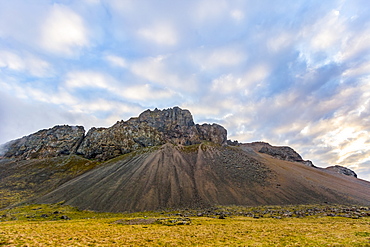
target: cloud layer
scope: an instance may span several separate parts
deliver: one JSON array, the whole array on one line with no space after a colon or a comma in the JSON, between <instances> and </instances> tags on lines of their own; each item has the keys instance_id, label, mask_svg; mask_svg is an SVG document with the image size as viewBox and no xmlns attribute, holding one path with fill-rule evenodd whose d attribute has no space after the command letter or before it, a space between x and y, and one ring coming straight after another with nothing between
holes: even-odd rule
<instances>
[{"instance_id":1,"label":"cloud layer","mask_svg":"<svg viewBox=\"0 0 370 247\"><path fill-rule=\"evenodd\" d=\"M177 105L190 110L197 122L218 122L229 130L229 138L245 142L263 140L275 145L289 145L319 166L342 165L355 170L361 178L370 180L370 20L368 3L360 0L296 1L289 4L285 1L211 1L132 1L128 0L40 1L33 3L17 0L0 3L0 90L2 100L0 105L1 143L56 124L80 124L88 128L92 126L109 126L118 120L135 116L147 108L167 108Z\"/></svg>"}]
</instances>

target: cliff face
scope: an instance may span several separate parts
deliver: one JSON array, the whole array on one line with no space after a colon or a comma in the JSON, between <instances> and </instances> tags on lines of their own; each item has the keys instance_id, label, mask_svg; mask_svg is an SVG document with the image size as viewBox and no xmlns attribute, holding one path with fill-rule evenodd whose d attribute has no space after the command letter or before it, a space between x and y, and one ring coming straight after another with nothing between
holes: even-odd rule
<instances>
[{"instance_id":1,"label":"cliff face","mask_svg":"<svg viewBox=\"0 0 370 247\"><path fill-rule=\"evenodd\" d=\"M148 110L143 112L136 118L132 118L127 121L120 121L111 127L107 128L91 128L86 135L83 127L77 126L56 126L47 130L42 130L36 133L5 144L3 157L23 159L53 157L62 155L75 154L80 154L87 158L95 158L101 160L106 160L145 147L156 146L168 143L187 145L199 144L203 141L208 141L220 144L225 144L227 137L227 131L222 126L215 124L204 124L202 125L194 124L192 114L187 110L183 110L178 107L174 107L166 110Z\"/></svg>"},{"instance_id":2,"label":"cliff face","mask_svg":"<svg viewBox=\"0 0 370 247\"><path fill-rule=\"evenodd\" d=\"M92 128L87 134L77 151L78 154L82 154L87 158L95 158L105 160L145 147L156 146L168 143L184 145L189 145L198 144L205 140L219 144L225 144L227 137L227 132L222 126L215 124L204 124L202 125L194 124L191 113L187 110L183 110L177 107L168 109L164 110L144 111L136 118L132 118L127 121L121 121L109 128Z\"/></svg>"},{"instance_id":3,"label":"cliff face","mask_svg":"<svg viewBox=\"0 0 370 247\"><path fill-rule=\"evenodd\" d=\"M27 159L38 158L45 158L54 157L62 155L67 155L75 153L77 149L84 137L85 129L81 126L70 126L64 125L62 126L56 126L50 129L41 130L35 133L7 143L3 147L3 156L7 158Z\"/></svg>"}]
</instances>

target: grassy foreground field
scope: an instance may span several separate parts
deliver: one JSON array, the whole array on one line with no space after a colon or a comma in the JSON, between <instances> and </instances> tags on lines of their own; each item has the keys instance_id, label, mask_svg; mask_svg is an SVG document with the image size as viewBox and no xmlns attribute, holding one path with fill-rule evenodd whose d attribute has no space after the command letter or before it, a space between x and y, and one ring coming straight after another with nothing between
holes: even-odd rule
<instances>
[{"instance_id":1,"label":"grassy foreground field","mask_svg":"<svg viewBox=\"0 0 370 247\"><path fill-rule=\"evenodd\" d=\"M255 218L233 214L213 216L194 216L190 212L189 216L176 212L147 212L127 214L96 213L88 211L80 211L72 207L57 205L27 205L11 209L0 211L0 245L7 246L178 246L315 246L370 246L370 217L360 217L355 219L347 217L311 216L299 218L292 217L274 218L269 217Z\"/></svg>"}]
</instances>

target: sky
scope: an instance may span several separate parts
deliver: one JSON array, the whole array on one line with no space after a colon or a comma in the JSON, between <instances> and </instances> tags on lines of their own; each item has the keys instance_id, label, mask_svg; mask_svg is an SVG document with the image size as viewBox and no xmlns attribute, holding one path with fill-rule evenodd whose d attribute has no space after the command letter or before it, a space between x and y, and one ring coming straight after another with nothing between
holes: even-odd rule
<instances>
[{"instance_id":1,"label":"sky","mask_svg":"<svg viewBox=\"0 0 370 247\"><path fill-rule=\"evenodd\" d=\"M119 120L126 120L148 109L164 109L176 106L190 110L196 123L219 123L228 130L228 138L241 142L264 141L274 145L289 146L320 167L339 165L351 168L363 179L370 180L370 6L367 0L262 0L258 1L246 0L156 0L56 0L0 0L0 144L55 125L83 125L87 131L91 127L109 127Z\"/></svg>"}]
</instances>

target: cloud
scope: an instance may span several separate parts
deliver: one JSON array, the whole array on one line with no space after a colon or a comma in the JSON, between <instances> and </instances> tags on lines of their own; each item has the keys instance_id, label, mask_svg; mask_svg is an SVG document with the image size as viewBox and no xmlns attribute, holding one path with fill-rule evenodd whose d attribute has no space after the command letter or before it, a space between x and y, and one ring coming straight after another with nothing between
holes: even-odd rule
<instances>
[{"instance_id":1,"label":"cloud","mask_svg":"<svg viewBox=\"0 0 370 247\"><path fill-rule=\"evenodd\" d=\"M195 17L197 21L201 22L218 19L220 16L224 15L225 11L228 7L227 1L221 0L220 2L219 0L217 4L214 4L214 2L210 0L200 0L202 1L197 1L197 3L195 7Z\"/></svg>"},{"instance_id":2,"label":"cloud","mask_svg":"<svg viewBox=\"0 0 370 247\"><path fill-rule=\"evenodd\" d=\"M41 129L50 128L55 125L67 124L74 125L82 125L88 128L95 125L100 125L103 121L99 120L95 117L91 115L87 115L72 113L56 105L51 105L40 102L27 100L23 100L2 92L0 92L0 96L2 100L0 107L0 125L2 126L0 129L0 143L4 143L10 140L22 137L22 136L31 134Z\"/></svg>"},{"instance_id":3,"label":"cloud","mask_svg":"<svg viewBox=\"0 0 370 247\"><path fill-rule=\"evenodd\" d=\"M346 32L346 25L345 27L344 22L340 17L340 12L337 10L332 10L325 16L319 20L303 32L308 32L302 35L311 37L310 44L312 49L319 51L326 50L329 48L334 48L332 47L342 40L346 38L345 34Z\"/></svg>"},{"instance_id":4,"label":"cloud","mask_svg":"<svg viewBox=\"0 0 370 247\"><path fill-rule=\"evenodd\" d=\"M121 57L113 55L107 55L105 58L111 65L123 68L127 68L128 66L128 65L125 59Z\"/></svg>"},{"instance_id":5,"label":"cloud","mask_svg":"<svg viewBox=\"0 0 370 247\"><path fill-rule=\"evenodd\" d=\"M147 82L174 90L178 91L180 90L185 93L194 92L197 90L197 86L196 82L192 76L182 72L182 70L172 70L171 63L177 63L176 58L170 55L161 55L154 57L147 57L133 62L130 66L130 71L135 75L140 78L144 78Z\"/></svg>"},{"instance_id":6,"label":"cloud","mask_svg":"<svg viewBox=\"0 0 370 247\"><path fill-rule=\"evenodd\" d=\"M56 53L60 55L73 55L76 49L85 47L89 45L88 32L85 26L83 19L77 14L67 7L60 5L56 4L51 7L49 15L47 16L43 25L41 28L41 44L43 48L51 52Z\"/></svg>"},{"instance_id":7,"label":"cloud","mask_svg":"<svg viewBox=\"0 0 370 247\"><path fill-rule=\"evenodd\" d=\"M93 71L76 71L68 74L64 83L63 84L67 91L72 91L79 90L80 94L84 95L87 90L91 95L91 90L98 90L95 94L99 97L110 98L117 96L121 99L129 100L133 102L151 102L164 100L168 100L176 96L175 92L167 88L160 87L149 84L124 85L124 84L119 82L114 78L106 74ZM92 97L85 97L88 99ZM115 56L114 59L117 61ZM103 106L108 104L103 104Z\"/></svg>"},{"instance_id":8,"label":"cloud","mask_svg":"<svg viewBox=\"0 0 370 247\"><path fill-rule=\"evenodd\" d=\"M13 70L22 72L24 71L34 76L41 77L46 76L50 76L51 72L51 67L49 63L38 58L30 54L28 54L21 56L13 52L8 51L4 50L0 51L0 67Z\"/></svg>"},{"instance_id":9,"label":"cloud","mask_svg":"<svg viewBox=\"0 0 370 247\"><path fill-rule=\"evenodd\" d=\"M82 0L89 4L99 4L100 2L100 0Z\"/></svg>"},{"instance_id":10,"label":"cloud","mask_svg":"<svg viewBox=\"0 0 370 247\"><path fill-rule=\"evenodd\" d=\"M244 51L236 46L228 46L226 47L216 47L212 49L203 48L191 54L191 58L195 64L201 67L199 68L203 71L221 68L224 67L228 67L240 65L244 61L248 58L247 57Z\"/></svg>"},{"instance_id":11,"label":"cloud","mask_svg":"<svg viewBox=\"0 0 370 247\"><path fill-rule=\"evenodd\" d=\"M231 17L238 21L240 21L244 18L244 14L243 11L242 11L238 9L235 9L230 12Z\"/></svg>"},{"instance_id":12,"label":"cloud","mask_svg":"<svg viewBox=\"0 0 370 247\"><path fill-rule=\"evenodd\" d=\"M275 36L270 38L267 43L267 46L271 51L276 52L281 52L279 51L286 49L284 48L290 47L294 40L294 36L293 34L283 30L280 33Z\"/></svg>"},{"instance_id":13,"label":"cloud","mask_svg":"<svg viewBox=\"0 0 370 247\"><path fill-rule=\"evenodd\" d=\"M172 97L176 94L172 91L167 89L154 88L148 84L142 84L144 85L139 85L125 88L122 92L122 93L126 98L141 101L153 100L158 99L167 99Z\"/></svg>"},{"instance_id":14,"label":"cloud","mask_svg":"<svg viewBox=\"0 0 370 247\"><path fill-rule=\"evenodd\" d=\"M232 74L222 75L218 78L214 79L212 82L212 86L211 90L217 93L224 94L228 94L237 92L243 95L247 95L256 90L263 82L267 78L269 74L269 70L267 66L261 64L253 67L247 72L242 76L235 78Z\"/></svg>"},{"instance_id":15,"label":"cloud","mask_svg":"<svg viewBox=\"0 0 370 247\"><path fill-rule=\"evenodd\" d=\"M369 32L370 30L368 28L359 32L354 32L346 41L346 43L340 55L343 60L347 60L352 59L357 57L355 56L362 56L364 52L369 52L370 48L370 36Z\"/></svg>"},{"instance_id":16,"label":"cloud","mask_svg":"<svg viewBox=\"0 0 370 247\"><path fill-rule=\"evenodd\" d=\"M355 67L351 67L345 70L342 75L345 77L351 77L364 76L368 76L368 74L370 70L370 62L366 62L364 63L359 65Z\"/></svg>"},{"instance_id":17,"label":"cloud","mask_svg":"<svg viewBox=\"0 0 370 247\"><path fill-rule=\"evenodd\" d=\"M141 37L145 39L149 42L153 42L160 45L167 45L172 46L177 44L178 38L174 28L170 25L167 23L160 23L146 28L142 28L138 30L137 34Z\"/></svg>"},{"instance_id":18,"label":"cloud","mask_svg":"<svg viewBox=\"0 0 370 247\"><path fill-rule=\"evenodd\" d=\"M65 86L70 89L83 88L97 88L106 89L114 91L115 84L117 83L114 79L108 75L99 72L91 71L75 71L67 74L66 79L64 83Z\"/></svg>"}]
</instances>

